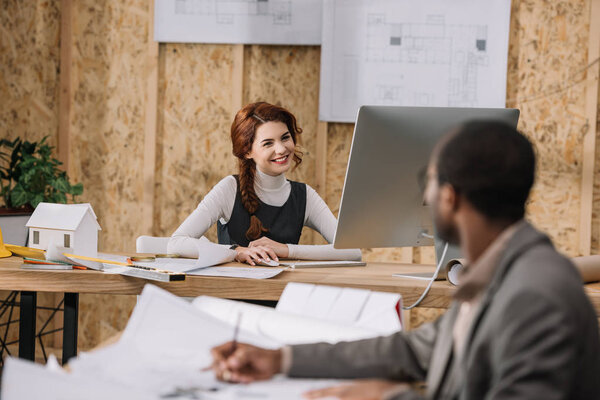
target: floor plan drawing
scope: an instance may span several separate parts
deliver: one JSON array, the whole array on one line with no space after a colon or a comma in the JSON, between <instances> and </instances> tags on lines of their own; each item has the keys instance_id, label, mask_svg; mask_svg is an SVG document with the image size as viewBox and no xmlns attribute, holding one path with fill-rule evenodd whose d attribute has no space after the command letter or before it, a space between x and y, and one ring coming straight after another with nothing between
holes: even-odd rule
<instances>
[{"instance_id":1,"label":"floor plan drawing","mask_svg":"<svg viewBox=\"0 0 600 400\"><path fill-rule=\"evenodd\" d=\"M328 121L353 122L360 105L368 104L415 106L496 107L504 107L510 4L509 0L490 0L487 8L475 0L458 0L449 4L442 0L423 0L417 8L409 0L325 0L323 19L333 23L323 28L320 105L320 119Z\"/></svg>"},{"instance_id":2,"label":"floor plan drawing","mask_svg":"<svg viewBox=\"0 0 600 400\"><path fill-rule=\"evenodd\" d=\"M235 18L260 17L267 17L271 18L272 23L276 25L290 25L292 20L292 5L290 0L220 0L175 0L175 14L182 15L191 15L214 16L217 24L231 24L235 23Z\"/></svg>"},{"instance_id":3,"label":"floor plan drawing","mask_svg":"<svg viewBox=\"0 0 600 400\"><path fill-rule=\"evenodd\" d=\"M322 2L318 0L177 0L171 1L157 0L155 4L155 39L160 42L234 43L263 44L321 44L321 22Z\"/></svg>"}]
</instances>

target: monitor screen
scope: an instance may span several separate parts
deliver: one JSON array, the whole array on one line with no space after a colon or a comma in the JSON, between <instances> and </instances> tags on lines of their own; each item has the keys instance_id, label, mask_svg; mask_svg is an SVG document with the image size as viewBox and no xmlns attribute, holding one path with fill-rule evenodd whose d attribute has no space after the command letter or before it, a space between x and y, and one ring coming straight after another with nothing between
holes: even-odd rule
<instances>
[{"instance_id":1,"label":"monitor screen","mask_svg":"<svg viewBox=\"0 0 600 400\"><path fill-rule=\"evenodd\" d=\"M433 245L433 225L429 209L423 203L423 196L427 165L435 143L448 131L467 121L485 119L502 121L516 127L520 110L512 109L379 106L362 106L359 110L355 126L338 218L338 222L334 243L335 248L366 248L399 247Z\"/></svg>"}]
</instances>

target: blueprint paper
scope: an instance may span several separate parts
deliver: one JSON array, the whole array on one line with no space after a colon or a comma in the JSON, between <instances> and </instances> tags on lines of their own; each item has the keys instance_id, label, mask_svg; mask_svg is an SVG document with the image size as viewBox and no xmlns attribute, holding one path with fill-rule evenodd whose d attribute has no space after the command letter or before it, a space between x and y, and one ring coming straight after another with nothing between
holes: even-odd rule
<instances>
[{"instance_id":1,"label":"blueprint paper","mask_svg":"<svg viewBox=\"0 0 600 400\"><path fill-rule=\"evenodd\" d=\"M193 305L199 310L234 327L239 314L241 313L240 332L245 332L250 335L262 338L268 342L276 343L280 345L291 345L318 342L324 342L335 343L340 341L365 339L381 335L381 333L368 327L357 327L350 324L337 323L317 318L310 315L300 315L277 311L273 308L249 304L230 300L201 296L194 300Z\"/></svg>"},{"instance_id":2,"label":"blueprint paper","mask_svg":"<svg viewBox=\"0 0 600 400\"><path fill-rule=\"evenodd\" d=\"M321 43L321 23L322 1L318 0L155 0L155 40L159 42L224 43L251 44L281 44L316 45Z\"/></svg>"},{"instance_id":3,"label":"blueprint paper","mask_svg":"<svg viewBox=\"0 0 600 400\"><path fill-rule=\"evenodd\" d=\"M154 393L164 394L178 387L191 387L195 386L210 387L219 385L211 371L202 373L201 369L213 362L210 353L211 348L233 338L233 327L198 310L188 302L152 285L146 285L139 299L125 330L116 344L104 348L90 353L84 353L69 362L72 373L76 376L91 376L135 390L144 390ZM271 341L240 331L238 340L264 347L275 347Z\"/></svg>"},{"instance_id":4,"label":"blueprint paper","mask_svg":"<svg viewBox=\"0 0 600 400\"><path fill-rule=\"evenodd\" d=\"M7 356L2 373L1 398L7 400L39 399L50 400L79 400L83 399L92 400L119 399L139 400L158 399L157 395L153 396L144 390L133 390L115 383L105 381L94 376L76 376L68 374L63 371L54 371L39 364Z\"/></svg>"},{"instance_id":5,"label":"blueprint paper","mask_svg":"<svg viewBox=\"0 0 600 400\"><path fill-rule=\"evenodd\" d=\"M217 381L212 371L201 371L211 363L210 348L232 339L234 330L230 320L220 320L207 314L188 302L152 285L146 285L124 332L115 344L87 353L83 353L69 362L70 372L56 369L55 361L44 367L28 361L7 358L2 377L2 400L41 399L57 400L102 399L146 399L150 400L164 398L191 399L301 399L304 392L337 384L344 381L311 379L293 379L278 375L272 380L245 385L229 384ZM238 340L269 348L279 347L276 341L256 336L240 328ZM219 314L228 310L236 302L218 299L224 302ZM273 320L274 326L270 327L275 336L279 335L277 321ZM321 327L328 328L326 322L311 326L318 332ZM337 325L334 334L344 333L345 329ZM276 311L264 307L254 306L272 313ZM311 324L301 320L302 325L308 328ZM289 316L291 322L298 316ZM212 303L210 309L219 303Z\"/></svg>"},{"instance_id":6,"label":"blueprint paper","mask_svg":"<svg viewBox=\"0 0 600 400\"><path fill-rule=\"evenodd\" d=\"M505 107L506 77L510 15L510 0L420 0L324 0L319 120L339 122L354 122L360 105L367 105L482 107Z\"/></svg>"},{"instance_id":7,"label":"blueprint paper","mask_svg":"<svg viewBox=\"0 0 600 400\"><path fill-rule=\"evenodd\" d=\"M252 279L268 279L278 275L285 270L282 268L270 268L248 267L208 267L186 272L187 275L224 277Z\"/></svg>"}]
</instances>

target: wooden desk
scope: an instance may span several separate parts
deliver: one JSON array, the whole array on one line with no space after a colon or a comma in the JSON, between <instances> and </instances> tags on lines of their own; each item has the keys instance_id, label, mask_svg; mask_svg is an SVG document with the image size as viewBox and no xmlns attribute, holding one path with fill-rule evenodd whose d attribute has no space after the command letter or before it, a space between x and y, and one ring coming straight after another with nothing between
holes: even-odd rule
<instances>
[{"instance_id":1,"label":"wooden desk","mask_svg":"<svg viewBox=\"0 0 600 400\"><path fill-rule=\"evenodd\" d=\"M41 270L20 270L21 258L11 257L0 260L0 290L20 291L23 305L21 310L23 317L20 321L23 330L19 335L25 341L23 345L24 356L32 359L35 341L35 292L65 292L65 329L63 343L63 360L67 360L76 354L78 293L138 295L146 283L151 283L180 296L192 296L207 295L226 298L256 300L277 300L288 282L299 282L359 288L388 292L401 293L405 304L411 304L420 296L426 285L426 281L392 277L392 273L405 272L433 272L433 266L389 263L370 263L365 267L323 268L288 270L274 278L263 280L215 277L188 276L185 281L164 283L88 270L45 271ZM449 306L455 287L445 281L439 281L434 283L429 294L420 305L425 307L445 308ZM586 284L586 291L600 317L600 283ZM226 265L237 266L242 264L231 263Z\"/></svg>"},{"instance_id":2,"label":"wooden desk","mask_svg":"<svg viewBox=\"0 0 600 400\"><path fill-rule=\"evenodd\" d=\"M426 285L426 281L396 278L390 275L397 272L434 271L433 266L426 266L386 263L370 263L365 267L343 267L288 270L273 278L264 280L217 277L187 276L185 281L165 283L89 270L61 270L53 271L20 269L21 257L0 258L0 290L10 290L44 292L64 292L135 295L140 294L145 283L152 283L179 296L189 296L208 295L217 297L256 300L277 300L288 282L298 282L360 288L388 292L401 293L405 301L409 303L417 299ZM435 283L422 305L428 307L446 308L455 287L445 281L440 281ZM244 264L230 263L225 266L248 266Z\"/></svg>"}]
</instances>

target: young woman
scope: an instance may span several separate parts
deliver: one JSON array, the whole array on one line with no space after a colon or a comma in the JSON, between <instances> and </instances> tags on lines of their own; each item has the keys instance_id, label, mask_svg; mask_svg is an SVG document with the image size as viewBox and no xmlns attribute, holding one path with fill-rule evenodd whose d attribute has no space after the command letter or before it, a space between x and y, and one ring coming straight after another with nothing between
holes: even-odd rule
<instances>
[{"instance_id":1,"label":"young woman","mask_svg":"<svg viewBox=\"0 0 600 400\"><path fill-rule=\"evenodd\" d=\"M239 175L225 177L208 193L192 213L173 234L168 244L168 252L190 257L198 257L197 247L201 237L217 221L219 244L228 246L236 251L235 260L253 265L262 261L277 260L281 258L323 260L361 260L360 249L342 250L334 249L332 245L298 245L303 225L316 229L331 244L336 228L336 219L323 200L309 185L287 180L284 174L294 165L294 169L302 160L302 154L296 147L301 130L296 123L296 118L287 109L263 102L247 104L236 115L231 128L233 154L239 159Z\"/></svg>"}]
</instances>

